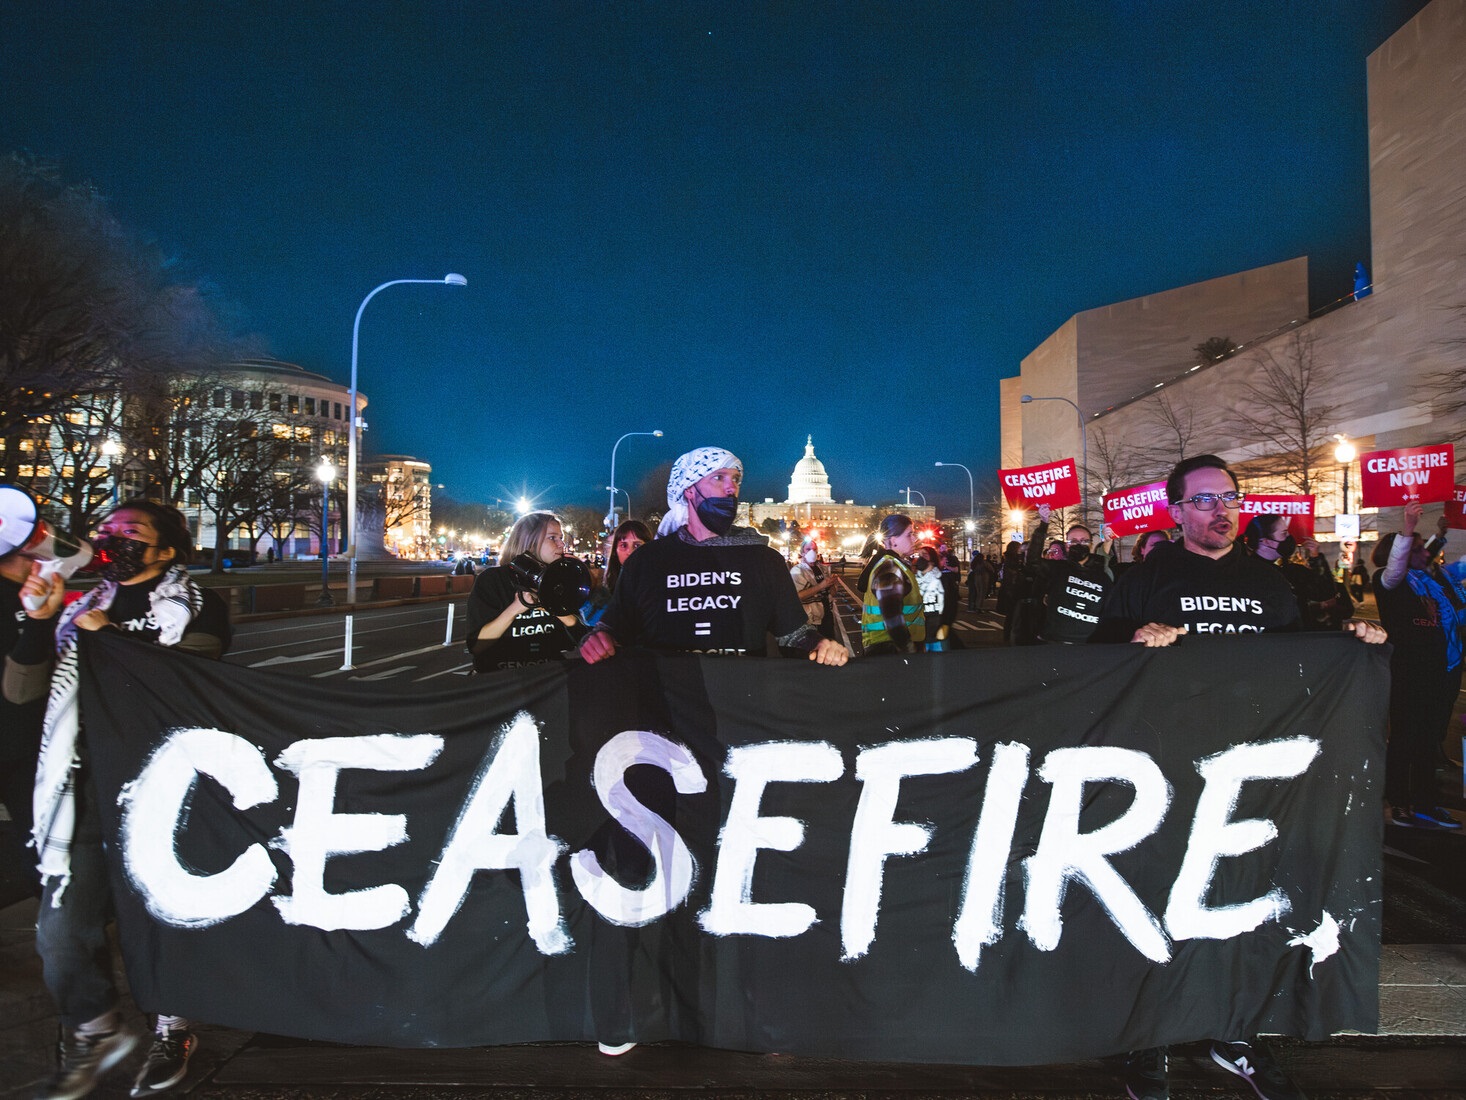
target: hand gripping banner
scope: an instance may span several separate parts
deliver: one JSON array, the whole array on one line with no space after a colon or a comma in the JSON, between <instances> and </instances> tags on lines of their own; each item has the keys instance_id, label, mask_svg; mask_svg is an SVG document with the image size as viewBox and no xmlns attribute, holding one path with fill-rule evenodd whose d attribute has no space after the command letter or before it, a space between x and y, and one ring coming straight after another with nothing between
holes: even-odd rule
<instances>
[{"instance_id":1,"label":"hand gripping banner","mask_svg":"<svg viewBox=\"0 0 1466 1100\"><path fill-rule=\"evenodd\" d=\"M336 685L231 667L101 634L83 636L82 708L94 794L102 808L126 967L138 1005L231 1027L362 1044L426 1047L576 1040L682 1040L722 1048L868 1059L993 1064L1067 1062L1156 1044L1274 1032L1313 1038L1377 1027L1382 738L1388 682L1387 648L1324 635L1187 640L1167 651L1124 645L977 651L822 668L803 661L620 655L611 660L481 676L435 690Z\"/></svg>"}]
</instances>

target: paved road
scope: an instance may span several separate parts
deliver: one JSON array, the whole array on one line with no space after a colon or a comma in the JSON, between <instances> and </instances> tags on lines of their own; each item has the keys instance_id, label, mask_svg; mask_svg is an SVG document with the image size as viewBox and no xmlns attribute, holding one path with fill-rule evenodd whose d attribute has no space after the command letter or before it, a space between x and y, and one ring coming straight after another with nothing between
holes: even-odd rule
<instances>
[{"instance_id":1,"label":"paved road","mask_svg":"<svg viewBox=\"0 0 1466 1100\"><path fill-rule=\"evenodd\" d=\"M459 599L362 610L355 615L353 626L353 669L343 669L344 616L338 612L244 622L236 625L235 640L226 658L227 663L337 681L375 681L418 682L444 676L469 675L472 666L465 649L465 599ZM1000 621L991 613L971 614L963 610L956 624L957 636L968 646L1002 645ZM849 587L835 588L837 608L856 652L859 648L859 601Z\"/></svg>"},{"instance_id":2,"label":"paved road","mask_svg":"<svg viewBox=\"0 0 1466 1100\"><path fill-rule=\"evenodd\" d=\"M260 620L236 624L234 643L225 659L230 664L281 671L319 679L412 682L453 675L468 675L473 667L465 648L465 598L360 610L353 618L353 669L343 669L345 615L338 613Z\"/></svg>"}]
</instances>

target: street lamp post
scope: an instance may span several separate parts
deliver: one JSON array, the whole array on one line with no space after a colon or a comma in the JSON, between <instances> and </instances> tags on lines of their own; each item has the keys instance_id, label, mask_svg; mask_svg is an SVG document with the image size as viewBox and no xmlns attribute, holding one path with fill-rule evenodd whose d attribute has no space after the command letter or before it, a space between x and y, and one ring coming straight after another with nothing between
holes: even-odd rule
<instances>
[{"instance_id":1,"label":"street lamp post","mask_svg":"<svg viewBox=\"0 0 1466 1100\"><path fill-rule=\"evenodd\" d=\"M111 500L114 508L121 502L121 477L118 471L118 459L125 454L125 449L121 443L113 439L108 439L101 444L100 453L108 459L108 468L111 485Z\"/></svg>"},{"instance_id":2,"label":"street lamp post","mask_svg":"<svg viewBox=\"0 0 1466 1100\"><path fill-rule=\"evenodd\" d=\"M1060 401L1070 405L1075 411L1081 432L1082 451L1081 510L1083 516L1087 519L1088 514L1087 493L1087 429L1082 412L1075 402L1065 397L1036 396L1025 394L1021 398L1021 403L1025 404L1037 401Z\"/></svg>"},{"instance_id":3,"label":"street lamp post","mask_svg":"<svg viewBox=\"0 0 1466 1100\"><path fill-rule=\"evenodd\" d=\"M348 420L346 438L346 536L351 542L346 551L346 604L356 604L356 435L358 431L358 419L356 415L356 350L361 342L362 316L367 310L367 303L389 286L399 286L405 283L443 283L448 286L468 286L468 280L458 274L447 274L441 279L391 279L376 288L363 299L356 311L356 319L352 324L352 385L347 399L346 412ZM350 653L345 666L350 668Z\"/></svg>"},{"instance_id":4,"label":"street lamp post","mask_svg":"<svg viewBox=\"0 0 1466 1100\"><path fill-rule=\"evenodd\" d=\"M922 499L922 507L926 507L925 495L921 492L908 487L902 490L907 496L906 504L909 508L911 505L910 497L913 492Z\"/></svg>"},{"instance_id":5,"label":"street lamp post","mask_svg":"<svg viewBox=\"0 0 1466 1100\"><path fill-rule=\"evenodd\" d=\"M1350 514L1350 467L1357 454L1356 450L1350 441L1341 434L1335 434L1338 443L1334 451L1334 458L1343 465L1343 514Z\"/></svg>"},{"instance_id":6,"label":"street lamp post","mask_svg":"<svg viewBox=\"0 0 1466 1100\"><path fill-rule=\"evenodd\" d=\"M970 469L961 463L938 461L934 463L935 467L954 467L961 468L966 473L969 484L969 513L966 526L968 557L971 561L973 547L972 543L973 533L975 529L975 503L974 482Z\"/></svg>"},{"instance_id":7,"label":"street lamp post","mask_svg":"<svg viewBox=\"0 0 1466 1100\"><path fill-rule=\"evenodd\" d=\"M629 518L631 510L632 510L629 497L629 492L623 489L620 489L614 486L606 486L605 488L611 491L614 502L614 494L618 492L622 494L626 499ZM609 529L614 530L614 526Z\"/></svg>"},{"instance_id":8,"label":"street lamp post","mask_svg":"<svg viewBox=\"0 0 1466 1100\"><path fill-rule=\"evenodd\" d=\"M320 550L322 573L321 592L317 602L318 607L332 606L334 602L329 590L329 561L328 542L329 520L329 490L331 482L336 478L338 471L328 458L323 457L315 470L315 476L322 484L322 526L320 544Z\"/></svg>"},{"instance_id":9,"label":"street lamp post","mask_svg":"<svg viewBox=\"0 0 1466 1100\"><path fill-rule=\"evenodd\" d=\"M356 494L359 420L357 413L359 328L362 315L367 305L376 294L391 286L406 284L443 284L453 286L467 286L467 280L462 274L451 273L440 279L397 279L382 283L367 294L357 310L353 326L351 366L348 408L348 451L346 536L348 540L348 574L346 600L348 607L354 606L356 599L357 562L357 537ZM353 616L349 611L345 618L346 627L343 670L352 669L352 638Z\"/></svg>"},{"instance_id":10,"label":"street lamp post","mask_svg":"<svg viewBox=\"0 0 1466 1100\"><path fill-rule=\"evenodd\" d=\"M620 444L625 439L632 436L647 436L662 437L663 433L660 429L647 432L629 432L622 435L613 446L611 461L611 476L608 488L610 492L610 507L604 523L609 530L613 530L619 524L619 517L616 510L615 493L617 491L615 473L616 454ZM630 509L629 494L627 492L628 502L628 513Z\"/></svg>"}]
</instances>

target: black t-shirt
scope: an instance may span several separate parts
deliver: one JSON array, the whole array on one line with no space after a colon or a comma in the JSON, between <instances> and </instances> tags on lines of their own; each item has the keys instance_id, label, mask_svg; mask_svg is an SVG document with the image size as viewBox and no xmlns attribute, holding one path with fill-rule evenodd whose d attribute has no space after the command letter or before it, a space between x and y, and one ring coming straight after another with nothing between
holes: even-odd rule
<instances>
[{"instance_id":1,"label":"black t-shirt","mask_svg":"<svg viewBox=\"0 0 1466 1100\"><path fill-rule=\"evenodd\" d=\"M491 642L476 642L477 635L484 626L496 618L514 601L519 590L508 567L498 566L486 570L479 574L468 599L467 610L467 644L477 673L533 666L563 659L565 652L575 648L584 631L580 626L568 627L547 610L539 607L515 617L501 637Z\"/></svg>"},{"instance_id":2,"label":"black t-shirt","mask_svg":"<svg viewBox=\"0 0 1466 1100\"><path fill-rule=\"evenodd\" d=\"M1282 573L1236 544L1218 560L1186 549L1180 543L1156 547L1112 586L1100 608L1099 621L1090 642L1130 642L1137 628L1151 622L1187 627L1190 634L1238 634L1298 630L1298 604Z\"/></svg>"},{"instance_id":3,"label":"black t-shirt","mask_svg":"<svg viewBox=\"0 0 1466 1100\"><path fill-rule=\"evenodd\" d=\"M162 630L154 617L150 596L168 574L164 574L136 585L119 585L111 605L106 612L109 621L133 638L152 644L157 644ZM186 629L185 634L202 633L219 639L226 650L233 636L227 606L219 596L210 589L204 588L202 602L199 610Z\"/></svg>"},{"instance_id":4,"label":"black t-shirt","mask_svg":"<svg viewBox=\"0 0 1466 1100\"><path fill-rule=\"evenodd\" d=\"M1035 564L1035 570L1045 583L1046 617L1042 636L1048 641L1075 644L1086 642L1095 629L1101 604L1112 582L1104 559L1092 552L1082 564L1069 561L1042 561Z\"/></svg>"},{"instance_id":5,"label":"black t-shirt","mask_svg":"<svg viewBox=\"0 0 1466 1100\"><path fill-rule=\"evenodd\" d=\"M600 625L609 630L618 644L674 652L766 655L766 635L785 638L808 623L784 558L749 528L736 528L727 537L698 544L686 542L677 534L654 540L627 559Z\"/></svg>"},{"instance_id":6,"label":"black t-shirt","mask_svg":"<svg viewBox=\"0 0 1466 1100\"><path fill-rule=\"evenodd\" d=\"M1340 629L1353 610L1352 601L1326 568L1287 561L1279 565L1280 570L1294 592L1300 611L1300 629L1307 631L1334 631Z\"/></svg>"}]
</instances>

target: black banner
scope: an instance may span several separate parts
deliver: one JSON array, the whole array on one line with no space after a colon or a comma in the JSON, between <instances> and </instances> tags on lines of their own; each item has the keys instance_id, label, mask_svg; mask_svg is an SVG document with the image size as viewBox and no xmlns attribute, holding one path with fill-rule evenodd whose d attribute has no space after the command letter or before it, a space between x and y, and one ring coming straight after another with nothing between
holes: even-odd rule
<instances>
[{"instance_id":1,"label":"black banner","mask_svg":"<svg viewBox=\"0 0 1466 1100\"><path fill-rule=\"evenodd\" d=\"M107 823L122 940L133 993L140 1006L246 1030L415 1048L564 1040L684 1040L717 1047L868 1059L999 1064L1069 1061L1163 1043L1274 1032L1313 1038L1377 1027L1382 745L1388 680L1387 648L1321 635L1185 641L1167 651L1131 646L1045 647L858 661L838 670L796 661L635 656L483 676L425 690L329 683L244 670L99 635L85 635L82 707L93 777Z\"/></svg>"}]
</instances>

